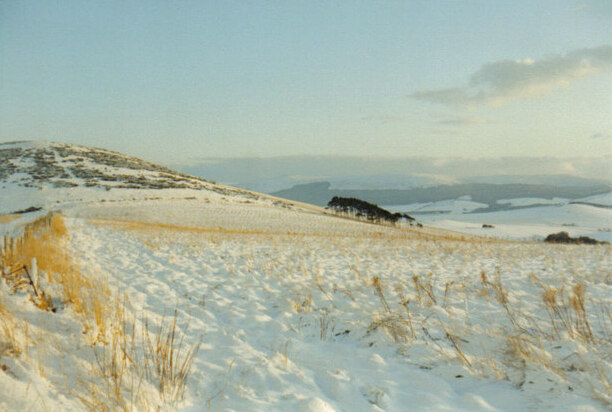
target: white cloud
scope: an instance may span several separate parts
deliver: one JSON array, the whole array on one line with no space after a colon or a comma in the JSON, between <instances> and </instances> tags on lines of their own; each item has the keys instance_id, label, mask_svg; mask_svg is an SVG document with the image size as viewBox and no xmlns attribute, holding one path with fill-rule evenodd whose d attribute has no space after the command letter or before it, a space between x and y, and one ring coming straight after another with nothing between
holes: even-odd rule
<instances>
[{"instance_id":1,"label":"white cloud","mask_svg":"<svg viewBox=\"0 0 612 412\"><path fill-rule=\"evenodd\" d=\"M413 93L411 97L418 100L452 106L499 105L511 99L531 98L543 95L557 88L565 86L577 80L612 68L612 45L605 45L600 47L579 49L564 55L555 55L539 60L526 59L520 60L503 60L485 64L471 76L467 86L435 90L426 90Z\"/></svg>"}]
</instances>

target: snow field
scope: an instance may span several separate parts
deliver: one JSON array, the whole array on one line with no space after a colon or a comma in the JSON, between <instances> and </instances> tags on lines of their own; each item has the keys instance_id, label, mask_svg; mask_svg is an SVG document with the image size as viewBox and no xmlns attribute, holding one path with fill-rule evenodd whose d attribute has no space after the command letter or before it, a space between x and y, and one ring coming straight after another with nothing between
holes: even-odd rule
<instances>
[{"instance_id":1,"label":"snow field","mask_svg":"<svg viewBox=\"0 0 612 412\"><path fill-rule=\"evenodd\" d=\"M504 239L542 239L549 234L561 231L567 231L572 236L588 236L598 240L612 242L612 210L583 204L568 204L560 206L546 206L486 213L477 213L457 215L423 215L419 217L425 224L447 229L460 231L477 235L492 236ZM482 223L492 224L496 227L491 229L483 228Z\"/></svg>"},{"instance_id":2,"label":"snow field","mask_svg":"<svg viewBox=\"0 0 612 412\"><path fill-rule=\"evenodd\" d=\"M432 240L431 232L422 234L311 214L277 215L258 207L245 214L243 205L225 209L234 219L219 216L228 227L183 227L201 219L186 210L216 219L212 210L138 206L131 208L108 207L73 209L66 220L70 238L65 250L87 281L82 295L105 304L78 310L78 303L58 301L66 292L42 276L42 288L56 299L57 313L40 311L22 291L11 296L6 284L0 288L0 302L11 314L21 354L1 353L0 362L8 371L0 374L1 407L6 409L57 410L151 409L157 407L182 410L425 411L605 410L611 406L612 319L610 313L612 262L609 246L579 246L451 240L452 235ZM172 329L176 338L175 353L179 365L193 361L185 380L164 393L150 348L164 345ZM266 222L278 231L259 229ZM543 296L554 296L547 306ZM126 224L126 217L140 222ZM316 230L309 224L320 220Z\"/></svg>"},{"instance_id":3,"label":"snow field","mask_svg":"<svg viewBox=\"0 0 612 412\"><path fill-rule=\"evenodd\" d=\"M610 405L610 360L605 357L611 351L609 299L612 280L609 247L584 247L415 240L373 237L360 239L325 236L268 235L231 233L159 233L149 230L118 231L114 228L83 226L74 231L73 242L83 262L119 274L113 279L129 297L129 310L160 316L177 306L179 318L190 325L184 332L191 343L203 334L203 344L195 359L184 410L246 410L422 410L557 410L561 405L576 409L601 410ZM567 294L577 284L587 285L586 314L593 333L593 342L582 335L579 321L566 328L555 327L542 297L546 290L565 287ZM558 297L560 312L571 305ZM379 278L379 289L372 281Z\"/></svg>"},{"instance_id":4,"label":"snow field","mask_svg":"<svg viewBox=\"0 0 612 412\"><path fill-rule=\"evenodd\" d=\"M221 231L250 232L273 234L291 234L345 236L396 236L407 237L419 232L402 230L389 226L370 224L347 218L340 218L323 213L323 209L317 208L311 211L303 211L299 214L285 208L262 204L247 204L238 202L218 203L183 199L181 200L171 200L141 201L110 204L93 204L76 208L68 212L76 217L97 219L124 220L149 224L157 224L174 226L185 231L201 229L208 231L217 229Z\"/></svg>"},{"instance_id":5,"label":"snow field","mask_svg":"<svg viewBox=\"0 0 612 412\"><path fill-rule=\"evenodd\" d=\"M51 217L43 217L24 229L25 235L3 245L1 263L4 282L0 291L1 332L0 337L0 358L5 376L0 376L5 392L0 399L1 410L173 410L183 397L186 379L199 344L186 348L176 328L177 316L152 320L147 317L137 317L125 311L125 297L110 283L108 277L89 271L81 271L64 248L67 234L62 218L57 215ZM36 255L25 274L35 282L30 285L19 269L21 264L29 261Z\"/></svg>"}]
</instances>

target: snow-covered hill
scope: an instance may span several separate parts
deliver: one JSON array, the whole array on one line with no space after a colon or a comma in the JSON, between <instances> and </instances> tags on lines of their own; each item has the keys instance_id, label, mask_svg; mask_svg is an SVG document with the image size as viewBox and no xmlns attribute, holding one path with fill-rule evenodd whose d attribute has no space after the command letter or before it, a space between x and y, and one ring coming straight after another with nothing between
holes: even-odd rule
<instances>
[{"instance_id":1,"label":"snow-covered hill","mask_svg":"<svg viewBox=\"0 0 612 412\"><path fill-rule=\"evenodd\" d=\"M218 202L254 202L264 204L282 204L289 207L291 203L245 190L234 188L203 179L177 172L155 164L108 150L51 142L10 142L0 144L0 213L8 213L32 207L52 208L63 207L73 204L92 202L125 200L193 198Z\"/></svg>"}]
</instances>

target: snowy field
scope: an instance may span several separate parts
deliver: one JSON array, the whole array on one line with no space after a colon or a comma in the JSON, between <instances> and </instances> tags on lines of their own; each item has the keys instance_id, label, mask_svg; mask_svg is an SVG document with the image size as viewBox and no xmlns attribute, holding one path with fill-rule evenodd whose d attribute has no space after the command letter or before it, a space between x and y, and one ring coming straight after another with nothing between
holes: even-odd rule
<instances>
[{"instance_id":1,"label":"snowy field","mask_svg":"<svg viewBox=\"0 0 612 412\"><path fill-rule=\"evenodd\" d=\"M472 201L468 199L458 199L456 200L448 200L435 202L417 203L406 205L382 206L386 209L392 212L425 213L450 213L457 214L468 213L478 209L488 207L487 204Z\"/></svg>"},{"instance_id":2,"label":"snowy field","mask_svg":"<svg viewBox=\"0 0 612 412\"><path fill-rule=\"evenodd\" d=\"M112 319L105 323L86 319L76 304L62 303L63 290L42 272L39 286L55 298L56 313L37 308L24 290L13 294L5 283L0 285L0 309L6 313L0 334L0 410L66 410L127 410L248 411L606 411L612 406L612 314L612 255L610 246L553 245L472 238L461 241L453 234L442 231L398 229L260 204L160 200L79 205L64 210L67 233L63 246L82 275L92 280L91 289L105 284L104 304ZM154 372L143 373L137 357L146 347L145 329L154 334L174 319L183 352L176 354L179 364L194 350L186 385L175 394L161 388ZM582 214L586 205L568 205ZM119 364L123 369L107 368Z\"/></svg>"},{"instance_id":3,"label":"snowy field","mask_svg":"<svg viewBox=\"0 0 612 412\"><path fill-rule=\"evenodd\" d=\"M588 236L598 240L612 242L612 211L610 204L611 193L579 199L575 204L566 199L549 199L527 198L501 200L498 202L521 208L484 213L472 212L486 205L464 200L451 200L426 204L416 204L387 207L390 211L412 213L421 222L435 227L503 239L526 240L540 240L552 233L566 231L572 236ZM427 211L436 211L444 213L418 214ZM483 224L493 225L493 228L483 228Z\"/></svg>"},{"instance_id":4,"label":"snowy field","mask_svg":"<svg viewBox=\"0 0 612 412\"><path fill-rule=\"evenodd\" d=\"M541 239L552 233L566 231L572 236L588 236L598 240L612 242L612 209L607 209L581 204L569 204L561 206L547 206L487 213L478 213L458 215L424 215L418 216L424 223L438 227L480 235L484 235L508 239ZM483 228L482 224L491 224L495 226L491 229Z\"/></svg>"}]
</instances>

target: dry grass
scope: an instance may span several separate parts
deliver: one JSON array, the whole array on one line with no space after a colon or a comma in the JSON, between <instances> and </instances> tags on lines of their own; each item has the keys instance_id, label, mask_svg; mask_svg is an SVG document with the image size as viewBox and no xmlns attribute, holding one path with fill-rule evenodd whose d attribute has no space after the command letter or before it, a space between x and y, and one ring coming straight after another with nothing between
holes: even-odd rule
<instances>
[{"instance_id":1,"label":"dry grass","mask_svg":"<svg viewBox=\"0 0 612 412\"><path fill-rule=\"evenodd\" d=\"M91 411L130 411L172 409L183 399L189 374L195 357L199 349L200 342L190 346L185 345L184 336L177 327L177 314L169 321L163 319L159 325L157 333L151 332L147 320L139 328L134 320L128 320L124 312L117 312L116 317L121 317L121 327L114 327L106 344L94 346L95 361L91 366L91 377L81 379L81 386L85 388L84 392L77 394L82 403Z\"/></svg>"},{"instance_id":2,"label":"dry grass","mask_svg":"<svg viewBox=\"0 0 612 412\"><path fill-rule=\"evenodd\" d=\"M186 382L195 356L199 350L200 342L188 348L184 342L184 336L178 334L177 323L178 316L176 309L171 321L162 320L156 333L152 339L149 330L148 322L146 322L143 331L144 365L145 377L154 381L163 401L172 404L183 398Z\"/></svg>"},{"instance_id":3,"label":"dry grass","mask_svg":"<svg viewBox=\"0 0 612 412\"><path fill-rule=\"evenodd\" d=\"M431 228L424 230L407 227L392 227L375 223L359 221L363 223L370 223L375 227L379 227L385 232L372 232L354 233L311 232L305 233L299 232L263 230L234 229L219 227L199 227L153 222L149 222L112 218L87 219L89 224L96 227L106 227L136 233L143 233L149 235L166 235L170 233L195 234L203 234L209 236L211 240L216 241L216 236L236 237L255 236L259 238L263 236L287 237L295 239L304 238L349 239L382 239L399 241L404 240L418 239L422 241L430 241L449 242L451 249L454 242L483 244L496 243L511 243L502 240L462 234L446 230Z\"/></svg>"},{"instance_id":4,"label":"dry grass","mask_svg":"<svg viewBox=\"0 0 612 412\"><path fill-rule=\"evenodd\" d=\"M5 239L2 261L4 267L13 268L17 266L23 266L31 268L31 261L35 258L39 269L45 272L51 282L54 275L73 271L74 269L69 257L63 247L67 232L63 219L61 215L47 215L25 226L23 235L16 239Z\"/></svg>"},{"instance_id":5,"label":"dry grass","mask_svg":"<svg viewBox=\"0 0 612 412\"><path fill-rule=\"evenodd\" d=\"M451 334L442 326L442 330L444 331L445 335L451 343L453 347L459 355L462 360L471 368L472 364L467 357L460 347L458 343L458 337Z\"/></svg>"},{"instance_id":6,"label":"dry grass","mask_svg":"<svg viewBox=\"0 0 612 412\"><path fill-rule=\"evenodd\" d=\"M551 287L546 288L543 293L543 301L550 318L553 329L558 337L567 332L571 338L579 337L586 343L595 343L595 339L585 306L585 300L586 288L584 284L579 283L574 285L569 293L566 293L564 286L558 289ZM607 330L603 333L608 334Z\"/></svg>"},{"instance_id":7,"label":"dry grass","mask_svg":"<svg viewBox=\"0 0 612 412\"><path fill-rule=\"evenodd\" d=\"M375 276L372 281L372 285L375 289L384 308L387 313L391 312L390 306L389 305L384 295L381 284L380 277L376 276Z\"/></svg>"},{"instance_id":8,"label":"dry grass","mask_svg":"<svg viewBox=\"0 0 612 412\"><path fill-rule=\"evenodd\" d=\"M22 353L23 349L19 340L16 335L18 329L14 317L2 301L2 297L0 295L0 358L4 356L10 356L17 357Z\"/></svg>"},{"instance_id":9,"label":"dry grass","mask_svg":"<svg viewBox=\"0 0 612 412\"><path fill-rule=\"evenodd\" d=\"M96 359L90 366L91 372L88 377L80 379L80 387L73 393L90 411L126 411L149 410L175 405L183 397L188 376L200 343L187 347L178 329L176 312L172 322L162 321L156 334L150 332L146 321L137 339L135 323L126 321L125 302L100 276L82 274L78 265L73 262L65 247L68 234L62 215L47 215L27 225L19 238L4 238L0 259L0 267L3 277L15 292L21 291L32 294L32 301L43 310L53 309L50 296L44 292L37 274L45 278L47 285L56 284L59 288L55 289L66 306L71 308L83 324L83 332L88 338ZM0 356L7 354L17 356L24 351L16 334L20 331L10 313L0 300ZM43 376L44 370L39 359L38 365L39 373ZM34 272L35 280L29 275Z\"/></svg>"},{"instance_id":10,"label":"dry grass","mask_svg":"<svg viewBox=\"0 0 612 412\"><path fill-rule=\"evenodd\" d=\"M429 273L426 280L421 280L421 277L417 275L412 276L412 280L417 294L419 305L423 306L424 301L423 297L425 296L428 298L425 302L426 306L437 305L437 300L435 296L433 281L433 274Z\"/></svg>"},{"instance_id":11,"label":"dry grass","mask_svg":"<svg viewBox=\"0 0 612 412\"><path fill-rule=\"evenodd\" d=\"M313 300L312 295L308 290L308 292L300 293L299 292L295 294L296 296L295 300L291 301L292 307L296 313L309 313L312 309L312 304Z\"/></svg>"},{"instance_id":12,"label":"dry grass","mask_svg":"<svg viewBox=\"0 0 612 412\"><path fill-rule=\"evenodd\" d=\"M18 219L21 216L14 214L1 214L0 217L0 224L6 224L14 221Z\"/></svg>"},{"instance_id":13,"label":"dry grass","mask_svg":"<svg viewBox=\"0 0 612 412\"><path fill-rule=\"evenodd\" d=\"M51 297L41 288L34 285L40 283L39 274L43 275L47 282L59 285L61 290L61 300L68 305L83 319L84 331L89 333L92 343L105 339L108 319L112 317L108 304L111 294L109 284L92 275L83 276L78 266L72 260L65 248L68 233L62 216L49 214L29 224L24 228L23 235L15 239L5 239L2 257L2 267L11 268L11 272L5 273L5 277L12 285L15 290L31 284L33 293L32 299L37 306L44 310L53 310ZM35 272L34 279L30 276L30 272Z\"/></svg>"},{"instance_id":14,"label":"dry grass","mask_svg":"<svg viewBox=\"0 0 612 412\"><path fill-rule=\"evenodd\" d=\"M383 314L375 314L372 316L373 320L368 327L367 332L369 334L380 329L384 330L392 339L395 343L404 343L409 341L409 321L403 316L396 313L387 313Z\"/></svg>"},{"instance_id":15,"label":"dry grass","mask_svg":"<svg viewBox=\"0 0 612 412\"><path fill-rule=\"evenodd\" d=\"M79 391L75 393L78 398L89 411L122 411L151 410L148 400L149 397L141 387L142 379L138 378L137 374L132 373L134 340L117 329L110 334L110 338L106 344L92 347L95 357L95 362L90 365L91 373L88 378L81 378Z\"/></svg>"}]
</instances>

